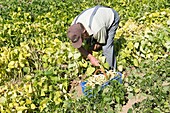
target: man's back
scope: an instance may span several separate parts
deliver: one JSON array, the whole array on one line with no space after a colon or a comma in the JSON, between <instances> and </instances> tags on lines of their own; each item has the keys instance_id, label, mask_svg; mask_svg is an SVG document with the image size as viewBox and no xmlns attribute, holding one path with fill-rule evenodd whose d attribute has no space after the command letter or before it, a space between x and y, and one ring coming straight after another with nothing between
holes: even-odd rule
<instances>
[{"instance_id":1,"label":"man's back","mask_svg":"<svg viewBox=\"0 0 170 113\"><path fill-rule=\"evenodd\" d=\"M114 16L113 9L105 7L99 6L99 7L96 11L96 12L93 17L92 22L91 21L90 23L91 16L93 13L93 12L97 6L96 7L90 8L86 10L79 15L74 19L73 23L81 23L86 27L92 26L91 27L91 29L94 35L95 34L102 28L105 27L107 30L110 27L114 20ZM91 23L91 25L89 24Z\"/></svg>"}]
</instances>

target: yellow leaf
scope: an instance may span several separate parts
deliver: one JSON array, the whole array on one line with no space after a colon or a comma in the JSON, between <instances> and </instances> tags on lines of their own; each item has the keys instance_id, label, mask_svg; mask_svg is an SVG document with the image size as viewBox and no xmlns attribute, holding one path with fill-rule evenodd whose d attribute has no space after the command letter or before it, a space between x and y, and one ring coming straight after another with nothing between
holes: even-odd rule
<instances>
[{"instance_id":1,"label":"yellow leaf","mask_svg":"<svg viewBox=\"0 0 170 113\"><path fill-rule=\"evenodd\" d=\"M23 67L26 65L21 62L19 62L20 66Z\"/></svg>"},{"instance_id":2,"label":"yellow leaf","mask_svg":"<svg viewBox=\"0 0 170 113\"><path fill-rule=\"evenodd\" d=\"M95 70L95 68L93 67L88 67L86 73L88 76L92 75L92 74Z\"/></svg>"},{"instance_id":3,"label":"yellow leaf","mask_svg":"<svg viewBox=\"0 0 170 113\"><path fill-rule=\"evenodd\" d=\"M6 98L5 97L1 97L0 100L0 104L2 104L6 102Z\"/></svg>"},{"instance_id":4,"label":"yellow leaf","mask_svg":"<svg viewBox=\"0 0 170 113\"><path fill-rule=\"evenodd\" d=\"M32 93L33 92L31 84L29 84L29 93Z\"/></svg>"},{"instance_id":5,"label":"yellow leaf","mask_svg":"<svg viewBox=\"0 0 170 113\"><path fill-rule=\"evenodd\" d=\"M87 66L87 62L86 61L81 65L86 68Z\"/></svg>"},{"instance_id":6,"label":"yellow leaf","mask_svg":"<svg viewBox=\"0 0 170 113\"><path fill-rule=\"evenodd\" d=\"M31 109L35 109L36 108L35 104L31 104Z\"/></svg>"},{"instance_id":7,"label":"yellow leaf","mask_svg":"<svg viewBox=\"0 0 170 113\"><path fill-rule=\"evenodd\" d=\"M73 53L71 52L69 52L68 57L69 58L73 57Z\"/></svg>"},{"instance_id":8,"label":"yellow leaf","mask_svg":"<svg viewBox=\"0 0 170 113\"><path fill-rule=\"evenodd\" d=\"M13 103L14 107L18 107L19 105L19 103Z\"/></svg>"},{"instance_id":9,"label":"yellow leaf","mask_svg":"<svg viewBox=\"0 0 170 113\"><path fill-rule=\"evenodd\" d=\"M28 80L29 80L33 77L31 75L27 75L24 77Z\"/></svg>"},{"instance_id":10,"label":"yellow leaf","mask_svg":"<svg viewBox=\"0 0 170 113\"><path fill-rule=\"evenodd\" d=\"M24 106L19 106L21 107L16 107L16 109L19 113L20 112L24 110L28 109L28 108Z\"/></svg>"},{"instance_id":11,"label":"yellow leaf","mask_svg":"<svg viewBox=\"0 0 170 113\"><path fill-rule=\"evenodd\" d=\"M78 59L81 55L80 53L75 53L74 55L74 59Z\"/></svg>"},{"instance_id":12,"label":"yellow leaf","mask_svg":"<svg viewBox=\"0 0 170 113\"><path fill-rule=\"evenodd\" d=\"M8 66L10 69L14 68L15 62L16 61L10 61L10 64L9 62Z\"/></svg>"},{"instance_id":13,"label":"yellow leaf","mask_svg":"<svg viewBox=\"0 0 170 113\"><path fill-rule=\"evenodd\" d=\"M13 108L13 103L9 103L9 107L12 108Z\"/></svg>"},{"instance_id":14,"label":"yellow leaf","mask_svg":"<svg viewBox=\"0 0 170 113\"><path fill-rule=\"evenodd\" d=\"M129 49L133 49L133 43L131 42L130 41L127 45L127 46Z\"/></svg>"},{"instance_id":15,"label":"yellow leaf","mask_svg":"<svg viewBox=\"0 0 170 113\"><path fill-rule=\"evenodd\" d=\"M26 100L26 104L31 104L33 102L31 100L27 99Z\"/></svg>"},{"instance_id":16,"label":"yellow leaf","mask_svg":"<svg viewBox=\"0 0 170 113\"><path fill-rule=\"evenodd\" d=\"M123 71L123 65L119 65L118 68L119 71Z\"/></svg>"},{"instance_id":17,"label":"yellow leaf","mask_svg":"<svg viewBox=\"0 0 170 113\"><path fill-rule=\"evenodd\" d=\"M109 69L110 65L109 67L109 62L108 64L107 62L102 65L107 69Z\"/></svg>"},{"instance_id":18,"label":"yellow leaf","mask_svg":"<svg viewBox=\"0 0 170 113\"><path fill-rule=\"evenodd\" d=\"M41 96L45 96L45 94L43 90L41 90Z\"/></svg>"},{"instance_id":19,"label":"yellow leaf","mask_svg":"<svg viewBox=\"0 0 170 113\"><path fill-rule=\"evenodd\" d=\"M24 105L25 101L20 101L19 103L21 106Z\"/></svg>"},{"instance_id":20,"label":"yellow leaf","mask_svg":"<svg viewBox=\"0 0 170 113\"><path fill-rule=\"evenodd\" d=\"M54 97L54 99L53 99L56 105L61 103L62 102L61 98Z\"/></svg>"},{"instance_id":21,"label":"yellow leaf","mask_svg":"<svg viewBox=\"0 0 170 113\"><path fill-rule=\"evenodd\" d=\"M61 95L60 91L56 91L55 93L55 97L57 97L57 98L61 96Z\"/></svg>"},{"instance_id":22,"label":"yellow leaf","mask_svg":"<svg viewBox=\"0 0 170 113\"><path fill-rule=\"evenodd\" d=\"M50 99L46 98L40 102L40 111L41 111L46 107L49 100Z\"/></svg>"},{"instance_id":23,"label":"yellow leaf","mask_svg":"<svg viewBox=\"0 0 170 113\"><path fill-rule=\"evenodd\" d=\"M134 66L138 67L139 65L138 60L136 59L133 60Z\"/></svg>"},{"instance_id":24,"label":"yellow leaf","mask_svg":"<svg viewBox=\"0 0 170 113\"><path fill-rule=\"evenodd\" d=\"M105 56L101 56L97 59L99 59L101 63L105 63L106 59L106 57Z\"/></svg>"}]
</instances>

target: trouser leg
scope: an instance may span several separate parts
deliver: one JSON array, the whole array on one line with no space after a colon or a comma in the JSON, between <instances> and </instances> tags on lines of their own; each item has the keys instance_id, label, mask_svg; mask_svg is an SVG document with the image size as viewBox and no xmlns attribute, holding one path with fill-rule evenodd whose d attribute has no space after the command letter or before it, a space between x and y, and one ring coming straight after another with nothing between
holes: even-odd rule
<instances>
[{"instance_id":1,"label":"trouser leg","mask_svg":"<svg viewBox=\"0 0 170 113\"><path fill-rule=\"evenodd\" d=\"M111 67L115 66L114 65L114 58L113 60L114 56L113 58L114 54L114 50L113 52L114 48L113 41L110 46L108 45L106 45L102 47L103 51L103 55L106 57L106 61L110 66Z\"/></svg>"},{"instance_id":2,"label":"trouser leg","mask_svg":"<svg viewBox=\"0 0 170 113\"><path fill-rule=\"evenodd\" d=\"M108 62L111 68L116 68L116 56L114 54L114 38L116 31L118 27L119 21L119 17L117 13L116 17L117 16L115 20L115 22L111 27L108 32L108 37L106 43L107 41L106 46L105 44L102 48L103 50L103 54L106 58L106 62Z\"/></svg>"}]
</instances>

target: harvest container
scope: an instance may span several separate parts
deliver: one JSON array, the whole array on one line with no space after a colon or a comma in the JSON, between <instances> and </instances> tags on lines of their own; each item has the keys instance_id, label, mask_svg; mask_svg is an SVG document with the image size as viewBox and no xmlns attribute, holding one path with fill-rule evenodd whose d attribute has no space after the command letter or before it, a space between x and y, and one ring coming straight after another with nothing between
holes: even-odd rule
<instances>
[{"instance_id":1,"label":"harvest container","mask_svg":"<svg viewBox=\"0 0 170 113\"><path fill-rule=\"evenodd\" d=\"M122 73L118 72L117 71L117 75L106 82L101 85L101 89L102 89L109 85L111 81L116 80L120 83L122 83ZM88 91L86 89L86 85L87 81L84 81L80 83L80 85L82 89L83 94L86 95L87 95ZM98 76L100 76L99 74Z\"/></svg>"}]
</instances>

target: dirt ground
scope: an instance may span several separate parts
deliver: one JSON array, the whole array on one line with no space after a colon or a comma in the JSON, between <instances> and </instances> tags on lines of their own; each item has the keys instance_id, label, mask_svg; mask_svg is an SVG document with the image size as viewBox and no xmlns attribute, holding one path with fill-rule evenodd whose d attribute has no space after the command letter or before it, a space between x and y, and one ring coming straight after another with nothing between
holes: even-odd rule
<instances>
[{"instance_id":1,"label":"dirt ground","mask_svg":"<svg viewBox=\"0 0 170 113\"><path fill-rule=\"evenodd\" d=\"M72 95L74 99L75 98L83 96L82 89L80 85L80 82L82 81L78 81L74 80L73 82L72 80L70 91L69 93L74 94Z\"/></svg>"},{"instance_id":2,"label":"dirt ground","mask_svg":"<svg viewBox=\"0 0 170 113\"><path fill-rule=\"evenodd\" d=\"M147 98L140 95L136 95L138 96L135 96L130 99L129 100L126 104L126 105L123 106L122 111L121 113L127 113L130 108L132 108L132 105L136 103L141 102L145 99Z\"/></svg>"}]
</instances>

